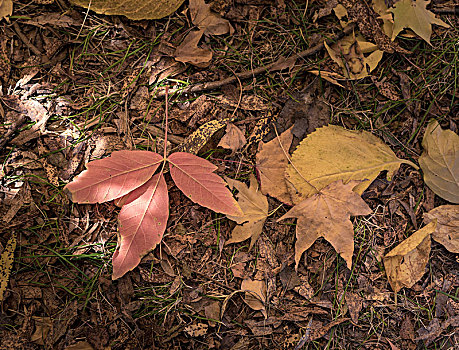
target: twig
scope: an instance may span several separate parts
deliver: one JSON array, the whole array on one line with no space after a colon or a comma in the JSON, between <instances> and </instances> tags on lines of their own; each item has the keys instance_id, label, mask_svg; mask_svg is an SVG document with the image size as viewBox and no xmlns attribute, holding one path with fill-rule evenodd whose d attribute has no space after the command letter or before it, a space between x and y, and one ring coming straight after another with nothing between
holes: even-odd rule
<instances>
[{"instance_id":1,"label":"twig","mask_svg":"<svg viewBox=\"0 0 459 350\"><path fill-rule=\"evenodd\" d=\"M293 59L304 58L320 51L324 48L324 42L330 43L335 42L346 35L350 33L354 30L355 25L351 24L342 31L333 37L327 40L295 55L297 57L290 57L283 60L274 62L266 66L260 67L253 70L238 73L228 78L221 80L197 84L183 89L180 88L176 89L170 89L168 94L173 94L178 92L183 93L194 93L218 88L222 86L236 82L239 79L247 79L265 72L270 71L277 70L276 67L281 65L286 62ZM165 97L165 90L161 90L156 93L156 98L161 98Z\"/></svg>"},{"instance_id":2,"label":"twig","mask_svg":"<svg viewBox=\"0 0 459 350\"><path fill-rule=\"evenodd\" d=\"M20 114L18 118L14 121L0 140L0 149L2 149L13 137L16 131L18 131L26 121L26 116L22 114Z\"/></svg>"}]
</instances>

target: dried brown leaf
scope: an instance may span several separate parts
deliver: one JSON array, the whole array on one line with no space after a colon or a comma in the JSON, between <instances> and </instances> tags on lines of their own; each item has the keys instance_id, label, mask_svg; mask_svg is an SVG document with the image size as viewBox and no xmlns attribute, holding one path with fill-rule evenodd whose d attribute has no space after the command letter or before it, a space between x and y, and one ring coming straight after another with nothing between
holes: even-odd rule
<instances>
[{"instance_id":1,"label":"dried brown leaf","mask_svg":"<svg viewBox=\"0 0 459 350\"><path fill-rule=\"evenodd\" d=\"M220 35L228 33L232 34L234 30L228 20L221 18L221 16L211 11L211 4L206 4L204 0L189 0L189 7L192 21L194 25L198 26L199 29L203 30L206 35L210 34L213 35Z\"/></svg>"},{"instance_id":2,"label":"dried brown leaf","mask_svg":"<svg viewBox=\"0 0 459 350\"><path fill-rule=\"evenodd\" d=\"M330 184L315 195L306 199L295 206L283 216L278 221L288 218L298 218L296 233L297 240L295 246L295 256L296 266L297 268L302 255L319 237L323 237L332 244L335 249L347 263L349 269L352 265L352 259L354 248L354 235L353 226L350 220L350 216L367 215L372 211L359 195L352 190L360 181L351 181L344 185L342 181L337 181Z\"/></svg>"},{"instance_id":3,"label":"dried brown leaf","mask_svg":"<svg viewBox=\"0 0 459 350\"><path fill-rule=\"evenodd\" d=\"M245 291L245 295L244 300L250 308L254 310L261 311L267 319L267 314L265 306L267 295L267 288L265 280L252 280L248 278L243 280L241 286L241 290Z\"/></svg>"},{"instance_id":4,"label":"dried brown leaf","mask_svg":"<svg viewBox=\"0 0 459 350\"><path fill-rule=\"evenodd\" d=\"M238 150L242 148L247 142L244 134L238 127L231 123L228 123L225 135L221 139L218 145L223 148L231 150L233 154Z\"/></svg>"},{"instance_id":5,"label":"dried brown leaf","mask_svg":"<svg viewBox=\"0 0 459 350\"><path fill-rule=\"evenodd\" d=\"M452 253L459 254L459 205L444 205L435 208L424 214L424 220L426 224L437 219L437 225L435 231L432 235L433 239L441 244Z\"/></svg>"},{"instance_id":6,"label":"dried brown leaf","mask_svg":"<svg viewBox=\"0 0 459 350\"><path fill-rule=\"evenodd\" d=\"M5 248L0 257L0 302L2 302L4 297L4 293L6 289L8 282L12 266L14 259L14 253L16 246L17 241L16 240L16 236L12 235L8 241Z\"/></svg>"},{"instance_id":7,"label":"dried brown leaf","mask_svg":"<svg viewBox=\"0 0 459 350\"><path fill-rule=\"evenodd\" d=\"M403 287L410 288L420 279L425 272L425 267L428 261L431 248L431 242L430 235L435 231L436 225L436 221L434 221L414 233L387 254L384 258L384 264L387 276L392 289L396 292L400 291Z\"/></svg>"},{"instance_id":8,"label":"dried brown leaf","mask_svg":"<svg viewBox=\"0 0 459 350\"><path fill-rule=\"evenodd\" d=\"M209 65L212 58L212 51L208 49L199 48L198 44L204 32L202 29L197 31L190 31L179 46L175 49L174 57L177 61L185 63L189 63L201 68L206 67Z\"/></svg>"},{"instance_id":9,"label":"dried brown leaf","mask_svg":"<svg viewBox=\"0 0 459 350\"><path fill-rule=\"evenodd\" d=\"M0 20L7 17L7 16L11 16L13 11L13 4L12 0L4 0L0 2Z\"/></svg>"}]
</instances>

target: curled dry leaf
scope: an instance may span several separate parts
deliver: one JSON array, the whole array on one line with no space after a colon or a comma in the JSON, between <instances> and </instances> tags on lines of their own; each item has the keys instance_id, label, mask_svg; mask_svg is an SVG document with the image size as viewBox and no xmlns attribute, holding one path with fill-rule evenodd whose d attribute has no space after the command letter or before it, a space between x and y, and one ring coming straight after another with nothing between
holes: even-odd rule
<instances>
[{"instance_id":1,"label":"curled dry leaf","mask_svg":"<svg viewBox=\"0 0 459 350\"><path fill-rule=\"evenodd\" d=\"M249 278L242 280L241 289L243 291L245 291L244 301L246 302L248 306L254 310L261 311L263 315L267 318L267 314L265 306L267 295L267 288L265 280L252 280Z\"/></svg>"},{"instance_id":2,"label":"curled dry leaf","mask_svg":"<svg viewBox=\"0 0 459 350\"><path fill-rule=\"evenodd\" d=\"M430 2L430 0L427 1L423 0L400 0L394 4L394 7L388 10L394 14L394 25L391 39L393 41L400 32L405 28L410 28L423 39L430 44L430 39L432 31L432 24L436 24L447 28L450 26L440 19L435 17L435 16L432 12L427 10L426 7Z\"/></svg>"},{"instance_id":3,"label":"curled dry leaf","mask_svg":"<svg viewBox=\"0 0 459 350\"><path fill-rule=\"evenodd\" d=\"M288 159L286 155L288 152L293 139L292 128L290 128L281 134L281 135L266 143L261 142L259 146L259 150L256 156L256 166L260 176L261 188L263 194L268 194L287 204L292 205L292 200L290 196L284 174L284 172L288 164Z\"/></svg>"},{"instance_id":4,"label":"curled dry leaf","mask_svg":"<svg viewBox=\"0 0 459 350\"><path fill-rule=\"evenodd\" d=\"M14 259L14 252L16 248L16 242L17 244L16 236L12 235L8 241L3 252L0 257L0 302L2 302L4 297L4 293L6 289L9 279L10 274Z\"/></svg>"},{"instance_id":5,"label":"curled dry leaf","mask_svg":"<svg viewBox=\"0 0 459 350\"><path fill-rule=\"evenodd\" d=\"M434 193L447 200L453 203L459 203L459 136L451 130L443 130L436 120L431 120L426 129L422 143L424 151L419 159L419 163L424 175L424 180Z\"/></svg>"},{"instance_id":6,"label":"curled dry leaf","mask_svg":"<svg viewBox=\"0 0 459 350\"><path fill-rule=\"evenodd\" d=\"M442 245L451 252L458 254L459 252L459 205L444 205L435 208L424 214L424 221L428 223L437 219L437 225L435 231L432 235L433 239Z\"/></svg>"},{"instance_id":7,"label":"curled dry leaf","mask_svg":"<svg viewBox=\"0 0 459 350\"><path fill-rule=\"evenodd\" d=\"M195 31L190 31L179 46L175 49L174 57L177 61L185 63L189 63L202 68L206 67L209 65L212 58L212 52L208 49L199 48L198 44L204 32L202 29Z\"/></svg>"},{"instance_id":8,"label":"curled dry leaf","mask_svg":"<svg viewBox=\"0 0 459 350\"><path fill-rule=\"evenodd\" d=\"M292 191L291 195L295 203L314 194L331 183L340 180L347 184L350 180L359 180L354 191L361 194L379 174L386 169L389 180L403 162L417 168L417 166L409 161L397 158L393 151L377 137L366 131L350 131L338 126L330 125L318 129L306 137L292 154L291 159L293 164L289 164L286 171L286 177Z\"/></svg>"},{"instance_id":9,"label":"curled dry leaf","mask_svg":"<svg viewBox=\"0 0 459 350\"><path fill-rule=\"evenodd\" d=\"M211 4L206 4L204 0L189 0L189 8L192 22L200 29L204 31L204 34L218 35L222 35L228 33L233 34L234 30L228 20L221 18L221 16L211 11Z\"/></svg>"},{"instance_id":10,"label":"curled dry leaf","mask_svg":"<svg viewBox=\"0 0 459 350\"><path fill-rule=\"evenodd\" d=\"M394 292L400 291L403 287L410 288L422 277L425 272L425 267L428 261L431 248L431 241L430 236L435 230L437 221L433 221L414 233L387 254L384 258L384 265L389 282Z\"/></svg>"},{"instance_id":11,"label":"curled dry leaf","mask_svg":"<svg viewBox=\"0 0 459 350\"><path fill-rule=\"evenodd\" d=\"M243 216L238 217L232 216L226 216L231 220L235 221L239 224L233 230L230 239L226 242L227 244L241 242L251 237L250 250L259 237L262 231L264 223L268 215L268 202L266 197L259 190L257 181L253 175L250 176L250 187L248 187L243 183L229 178L225 178L226 181L231 188L236 188L239 192L237 195L239 205L243 212Z\"/></svg>"},{"instance_id":12,"label":"curled dry leaf","mask_svg":"<svg viewBox=\"0 0 459 350\"><path fill-rule=\"evenodd\" d=\"M242 148L247 142L244 134L238 127L231 123L228 123L225 135L221 139L218 145L223 148L231 150L233 154L238 150Z\"/></svg>"},{"instance_id":13,"label":"curled dry leaf","mask_svg":"<svg viewBox=\"0 0 459 350\"><path fill-rule=\"evenodd\" d=\"M354 235L353 226L350 220L350 216L367 215L372 211L359 195L352 190L359 184L359 181L351 181L345 184L340 180L330 184L318 193L306 199L295 206L278 220L279 221L289 218L298 218L296 233L297 240L295 246L295 259L297 268L302 255L319 237L323 237L332 244L335 249L347 263L349 269L352 265L352 259L354 248Z\"/></svg>"},{"instance_id":14,"label":"curled dry leaf","mask_svg":"<svg viewBox=\"0 0 459 350\"><path fill-rule=\"evenodd\" d=\"M176 11L185 0L70 0L70 2L76 5L84 7L101 14L110 15L123 15L133 20L154 19L159 19L169 15Z\"/></svg>"}]
</instances>

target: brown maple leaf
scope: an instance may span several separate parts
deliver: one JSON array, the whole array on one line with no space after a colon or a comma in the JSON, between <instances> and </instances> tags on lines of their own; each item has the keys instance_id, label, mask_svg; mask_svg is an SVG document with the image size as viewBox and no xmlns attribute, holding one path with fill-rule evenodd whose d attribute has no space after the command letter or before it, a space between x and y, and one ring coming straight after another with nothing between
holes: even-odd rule
<instances>
[{"instance_id":1,"label":"brown maple leaf","mask_svg":"<svg viewBox=\"0 0 459 350\"><path fill-rule=\"evenodd\" d=\"M319 237L323 237L332 244L335 249L346 262L348 267L351 268L354 248L354 235L353 226L350 220L350 216L369 215L372 211L359 195L351 190L361 181L349 181L346 185L340 180L330 184L324 188L318 193L304 200L295 206L283 216L278 221L288 218L298 218L296 233L297 240L295 246L295 255L296 267L298 267L299 261L304 251L308 249Z\"/></svg>"}]
</instances>

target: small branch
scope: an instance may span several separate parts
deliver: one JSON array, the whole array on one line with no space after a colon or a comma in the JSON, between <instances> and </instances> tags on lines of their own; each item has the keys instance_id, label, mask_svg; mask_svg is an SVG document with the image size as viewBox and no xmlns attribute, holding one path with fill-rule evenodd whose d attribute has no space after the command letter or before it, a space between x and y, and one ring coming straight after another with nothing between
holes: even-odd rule
<instances>
[{"instance_id":1,"label":"small branch","mask_svg":"<svg viewBox=\"0 0 459 350\"><path fill-rule=\"evenodd\" d=\"M321 43L314 46L295 55L297 57L290 57L283 60L274 62L266 66L260 67L253 70L237 73L233 76L222 80L215 81L197 84L183 89L170 89L168 93L173 94L178 92L183 93L193 93L215 89L225 85L233 83L240 79L247 79L265 72L268 72L278 70L277 67L293 59L304 58L320 51L324 48L324 42L328 44L335 42L354 30L355 25L351 24L342 31L333 37ZM163 98L166 94L165 90L159 90L156 95L157 98Z\"/></svg>"}]
</instances>

